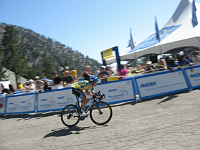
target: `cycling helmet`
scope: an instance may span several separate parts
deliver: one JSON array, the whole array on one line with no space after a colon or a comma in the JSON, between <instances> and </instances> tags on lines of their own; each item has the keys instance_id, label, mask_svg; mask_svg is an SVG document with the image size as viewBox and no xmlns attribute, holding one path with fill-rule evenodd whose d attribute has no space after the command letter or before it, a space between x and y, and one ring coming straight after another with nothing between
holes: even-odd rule
<instances>
[{"instance_id":1,"label":"cycling helmet","mask_svg":"<svg viewBox=\"0 0 200 150\"><path fill-rule=\"evenodd\" d=\"M95 76L91 76L89 80L91 82L93 82L98 83L99 79Z\"/></svg>"}]
</instances>

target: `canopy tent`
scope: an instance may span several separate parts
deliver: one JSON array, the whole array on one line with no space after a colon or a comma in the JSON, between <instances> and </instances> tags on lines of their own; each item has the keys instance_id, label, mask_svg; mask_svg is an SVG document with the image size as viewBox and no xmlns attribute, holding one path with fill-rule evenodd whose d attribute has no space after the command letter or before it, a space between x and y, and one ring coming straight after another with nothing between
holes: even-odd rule
<instances>
[{"instance_id":1,"label":"canopy tent","mask_svg":"<svg viewBox=\"0 0 200 150\"><path fill-rule=\"evenodd\" d=\"M174 49L179 49L179 51L181 47L187 47L191 46L200 48L200 23L196 25L198 26L193 27L192 20L192 11L193 1L191 0L181 0L181 1L178 7L173 15L170 19L159 31L160 39L160 44L159 42L156 38L156 34L154 33L149 36L140 42L132 49L129 47L120 53L120 60L124 60L124 61L133 59L137 59L137 58L154 54L159 55L165 53L170 52ZM199 20L200 22L200 4L196 3L195 3L197 11L196 10L197 20ZM116 58L111 58L106 60L106 64L110 64L116 62Z\"/></svg>"}]
</instances>

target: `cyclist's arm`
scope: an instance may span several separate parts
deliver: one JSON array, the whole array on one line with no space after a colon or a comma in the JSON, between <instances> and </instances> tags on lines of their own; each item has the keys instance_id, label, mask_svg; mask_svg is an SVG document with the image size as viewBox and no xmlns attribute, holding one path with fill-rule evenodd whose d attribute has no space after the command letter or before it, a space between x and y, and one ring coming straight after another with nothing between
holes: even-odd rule
<instances>
[{"instance_id":1,"label":"cyclist's arm","mask_svg":"<svg viewBox=\"0 0 200 150\"><path fill-rule=\"evenodd\" d=\"M91 96L95 95L94 94L93 92L89 92L89 90L87 89L85 89L85 94Z\"/></svg>"}]
</instances>

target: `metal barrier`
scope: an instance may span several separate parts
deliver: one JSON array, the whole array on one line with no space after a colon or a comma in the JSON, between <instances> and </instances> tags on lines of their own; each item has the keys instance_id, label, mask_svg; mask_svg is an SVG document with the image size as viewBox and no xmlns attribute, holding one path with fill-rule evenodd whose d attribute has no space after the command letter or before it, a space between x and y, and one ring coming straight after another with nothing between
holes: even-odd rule
<instances>
[{"instance_id":1,"label":"metal barrier","mask_svg":"<svg viewBox=\"0 0 200 150\"><path fill-rule=\"evenodd\" d=\"M106 101L111 104L145 99L162 95L166 95L172 93L189 90L200 87L200 65L193 65L193 72L191 71L191 67L186 66L179 69L174 69L175 72L169 71L170 70L164 71L159 71L154 73L138 74L133 76L129 76L125 79L100 83L95 87L95 92L100 91L106 95ZM26 93L19 93L14 95L10 95L6 96L4 102L3 100L1 104L4 106L0 108L0 114L9 114L28 113L32 113L52 111L57 111L62 109L66 105L71 103L75 103L76 100L74 95L72 94L71 87L61 89L46 91L42 93L38 93L37 91Z\"/></svg>"}]
</instances>

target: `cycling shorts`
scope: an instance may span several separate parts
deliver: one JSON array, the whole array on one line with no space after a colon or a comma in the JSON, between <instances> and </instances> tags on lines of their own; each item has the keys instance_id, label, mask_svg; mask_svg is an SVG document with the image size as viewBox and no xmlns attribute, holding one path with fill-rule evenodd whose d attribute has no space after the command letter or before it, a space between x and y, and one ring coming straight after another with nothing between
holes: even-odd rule
<instances>
[{"instance_id":1,"label":"cycling shorts","mask_svg":"<svg viewBox=\"0 0 200 150\"><path fill-rule=\"evenodd\" d=\"M72 93L81 98L84 93L84 91L83 93L80 89L72 88Z\"/></svg>"}]
</instances>

